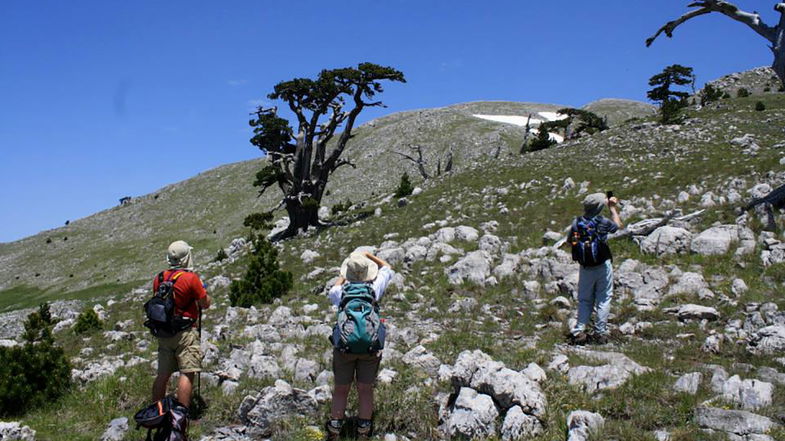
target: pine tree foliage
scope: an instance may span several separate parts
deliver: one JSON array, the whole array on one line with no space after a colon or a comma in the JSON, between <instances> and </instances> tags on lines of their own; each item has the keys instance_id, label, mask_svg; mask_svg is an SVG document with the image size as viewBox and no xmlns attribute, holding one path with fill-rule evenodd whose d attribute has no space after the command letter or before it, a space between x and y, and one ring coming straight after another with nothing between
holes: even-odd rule
<instances>
[{"instance_id":1,"label":"pine tree foliage","mask_svg":"<svg viewBox=\"0 0 785 441\"><path fill-rule=\"evenodd\" d=\"M394 195L396 198L400 198L408 196L412 194L414 189L409 177L408 173L404 172L404 173L401 177L399 185Z\"/></svg>"},{"instance_id":2,"label":"pine tree foliage","mask_svg":"<svg viewBox=\"0 0 785 441\"><path fill-rule=\"evenodd\" d=\"M660 105L660 122L664 124L669 124L678 123L682 118L679 111L688 105L688 100L690 93L683 90L673 89L676 87L682 87L694 84L695 78L692 68L676 64L665 67L662 72L651 77L649 81L649 85L654 87L647 92L647 97L652 101Z\"/></svg>"},{"instance_id":3,"label":"pine tree foliage","mask_svg":"<svg viewBox=\"0 0 785 441\"><path fill-rule=\"evenodd\" d=\"M53 323L48 304L42 304L38 311L31 313L26 320L24 337L26 342L23 346L7 347L0 347L0 416L20 415L35 407L49 403L57 399L71 386L71 368L62 348L55 345L51 331Z\"/></svg>"},{"instance_id":4,"label":"pine tree foliage","mask_svg":"<svg viewBox=\"0 0 785 441\"><path fill-rule=\"evenodd\" d=\"M99 330L103 328L103 324L95 310L87 306L79 315L73 328L74 332L81 335L95 330Z\"/></svg>"},{"instance_id":5,"label":"pine tree foliage","mask_svg":"<svg viewBox=\"0 0 785 441\"><path fill-rule=\"evenodd\" d=\"M232 306L248 307L260 304L271 303L274 299L282 296L290 290L293 284L293 276L289 271L281 271L277 260L278 250L263 236L253 234L252 239L254 249L250 256L246 273L242 279L233 281L230 287L229 297Z\"/></svg>"}]
</instances>

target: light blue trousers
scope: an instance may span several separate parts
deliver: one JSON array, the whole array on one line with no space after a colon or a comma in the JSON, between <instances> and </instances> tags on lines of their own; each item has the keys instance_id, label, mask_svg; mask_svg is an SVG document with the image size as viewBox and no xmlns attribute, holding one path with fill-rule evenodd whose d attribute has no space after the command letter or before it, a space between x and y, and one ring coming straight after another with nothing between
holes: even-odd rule
<instances>
[{"instance_id":1,"label":"light blue trousers","mask_svg":"<svg viewBox=\"0 0 785 441\"><path fill-rule=\"evenodd\" d=\"M592 311L596 311L595 328L596 334L603 335L608 333L607 324L613 292L613 271L611 259L602 264L594 267L581 267L579 275L578 290L578 314L576 326L571 330L574 335L584 331L591 317Z\"/></svg>"}]
</instances>

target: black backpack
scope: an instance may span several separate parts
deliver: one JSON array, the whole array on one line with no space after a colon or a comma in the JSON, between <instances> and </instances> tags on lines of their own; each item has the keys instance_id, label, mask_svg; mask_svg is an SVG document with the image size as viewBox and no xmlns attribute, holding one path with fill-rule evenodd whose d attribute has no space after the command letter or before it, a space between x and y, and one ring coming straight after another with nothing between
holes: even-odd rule
<instances>
[{"instance_id":1,"label":"black backpack","mask_svg":"<svg viewBox=\"0 0 785 441\"><path fill-rule=\"evenodd\" d=\"M158 287L152 298L145 303L143 307L146 318L144 325L150 329L152 334L157 337L165 338L173 336L179 332L192 327L195 320L176 314L175 296L174 285L176 282L178 275L185 271L173 271L168 278L164 281L164 272L159 273L158 278Z\"/></svg>"},{"instance_id":2,"label":"black backpack","mask_svg":"<svg viewBox=\"0 0 785 441\"><path fill-rule=\"evenodd\" d=\"M582 216L575 219L572 225L570 242L572 246L572 258L583 266L590 267L596 266L603 263L611 257L609 248L603 237L600 236L599 228L600 220L596 217L586 217Z\"/></svg>"},{"instance_id":3,"label":"black backpack","mask_svg":"<svg viewBox=\"0 0 785 441\"><path fill-rule=\"evenodd\" d=\"M163 399L155 402L137 412L134 417L137 424L137 428L142 427L148 429L146 441L187 441L188 411L189 410L172 397L166 397Z\"/></svg>"}]
</instances>

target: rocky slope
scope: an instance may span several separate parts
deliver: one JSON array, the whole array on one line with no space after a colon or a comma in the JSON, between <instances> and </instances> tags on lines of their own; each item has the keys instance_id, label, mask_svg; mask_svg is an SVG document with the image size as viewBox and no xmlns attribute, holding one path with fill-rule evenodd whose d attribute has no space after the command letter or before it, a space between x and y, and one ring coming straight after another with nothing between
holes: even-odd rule
<instances>
[{"instance_id":1,"label":"rocky slope","mask_svg":"<svg viewBox=\"0 0 785 441\"><path fill-rule=\"evenodd\" d=\"M397 202L385 191L353 209L373 212L373 216L281 243L281 263L296 276L294 291L272 305L246 309L227 306L228 283L242 274L247 246L240 239L223 242L230 259L218 264L202 259L198 267L217 303L205 316L203 393L210 405L202 421L191 429L195 440L314 440L328 412L331 349L326 340L335 316L324 295L344 255L361 246L392 262L397 274L382 304L390 331L377 390L376 439L611 440L782 440L785 409L785 304L780 295L785 279L785 250L782 212L738 211L738 206L785 183L785 96L769 93L688 112L688 119L679 126L660 126L650 121L626 121L605 132L522 157L508 156L502 161L487 160L432 181L413 197ZM155 344L142 326L139 306L150 292L141 287L115 293L111 298L84 303L105 318L105 329L82 338L69 330L80 305L57 305L57 338L74 358L73 378L79 386L58 402L25 416L7 428L31 439L137 439L122 422L146 401L155 363ZM586 193L612 189L622 198L626 230L613 239L615 279L610 344L577 347L566 344L563 335L575 317L577 268L565 250L552 247ZM14 344L18 331L5 327L2 345ZM82 428L79 432L61 433L56 421ZM89 416L78 409L85 401L94 404ZM764 113L753 110L758 99L767 104Z\"/></svg>"},{"instance_id":2,"label":"rocky slope","mask_svg":"<svg viewBox=\"0 0 785 441\"><path fill-rule=\"evenodd\" d=\"M213 258L218 250L233 238L243 234L242 220L248 213L275 206L279 193L273 188L260 199L251 184L254 174L262 165L261 159L222 166L185 181L165 187L155 193L134 198L129 205L116 207L12 243L0 243L0 310L34 305L45 298L88 298L96 295L120 292L145 280L161 263L161 251L175 238L183 238L196 247L197 257L203 261ZM455 172L471 169L495 156L507 157L518 152L524 133L518 126L479 119L473 114L493 114L523 116L533 113L558 110L561 106L529 103L495 102L475 102L442 108L405 112L377 119L359 127L347 153L359 168L344 167L337 172L330 184L330 193L323 202L327 206L350 199L354 201L388 192L395 188L404 170L417 179L418 175L415 165L394 152L412 153L409 145L422 146L430 174L435 174L439 159L445 165L447 152L452 151ZM614 106L614 113L626 108L628 114L640 114L642 103L627 102Z\"/></svg>"}]
</instances>

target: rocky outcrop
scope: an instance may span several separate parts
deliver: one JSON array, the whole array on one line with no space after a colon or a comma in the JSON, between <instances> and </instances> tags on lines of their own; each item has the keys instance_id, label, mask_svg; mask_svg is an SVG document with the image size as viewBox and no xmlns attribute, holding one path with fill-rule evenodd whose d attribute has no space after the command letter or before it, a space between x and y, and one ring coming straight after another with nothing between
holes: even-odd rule
<instances>
[{"instance_id":1,"label":"rocky outcrop","mask_svg":"<svg viewBox=\"0 0 785 441\"><path fill-rule=\"evenodd\" d=\"M238 409L238 418L247 426L249 435L259 437L268 437L272 435L272 429L274 424L288 420L294 416L305 416L314 415L318 409L318 402L304 390L292 388L289 384L281 380L277 380L274 386L266 387L255 396L246 396Z\"/></svg>"}]
</instances>

